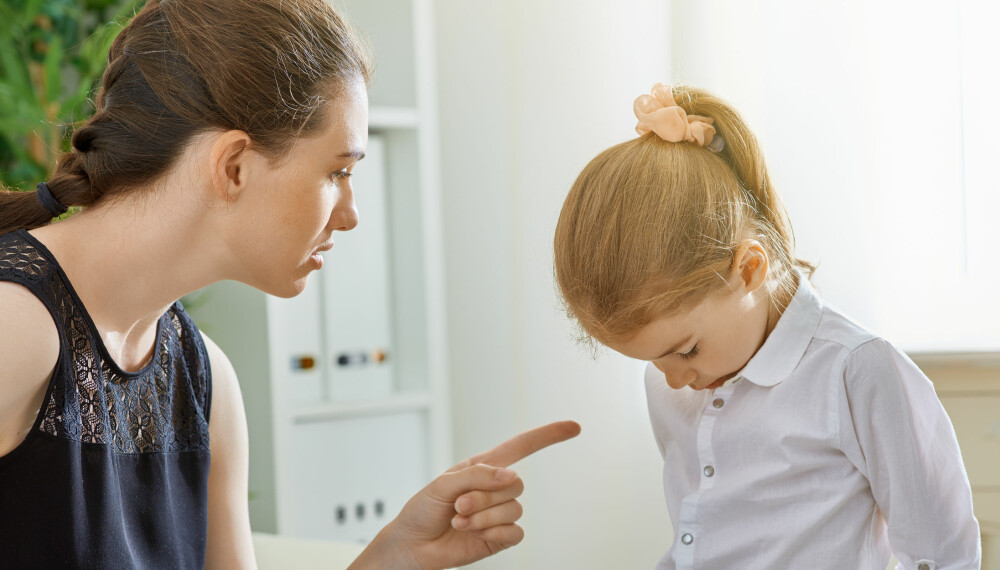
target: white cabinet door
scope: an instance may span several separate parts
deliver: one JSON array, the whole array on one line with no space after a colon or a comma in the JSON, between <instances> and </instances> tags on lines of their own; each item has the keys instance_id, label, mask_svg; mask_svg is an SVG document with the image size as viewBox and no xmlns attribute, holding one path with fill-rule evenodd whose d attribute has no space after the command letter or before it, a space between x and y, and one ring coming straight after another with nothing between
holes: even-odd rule
<instances>
[{"instance_id":1,"label":"white cabinet door","mask_svg":"<svg viewBox=\"0 0 1000 570\"><path fill-rule=\"evenodd\" d=\"M284 523L280 533L305 538L368 541L387 523L395 517L409 498L427 483L427 428L425 412L409 412L390 415L294 425L290 431L290 467Z\"/></svg>"},{"instance_id":2,"label":"white cabinet door","mask_svg":"<svg viewBox=\"0 0 1000 570\"><path fill-rule=\"evenodd\" d=\"M321 275L314 272L309 278L309 283L303 292L297 296L289 299L269 297L267 305L269 327L268 332L271 363L273 390L282 394L284 400L293 408L319 404L326 398L323 374L323 363L324 357L323 344L322 316L320 311L322 290L318 285Z\"/></svg>"}]
</instances>

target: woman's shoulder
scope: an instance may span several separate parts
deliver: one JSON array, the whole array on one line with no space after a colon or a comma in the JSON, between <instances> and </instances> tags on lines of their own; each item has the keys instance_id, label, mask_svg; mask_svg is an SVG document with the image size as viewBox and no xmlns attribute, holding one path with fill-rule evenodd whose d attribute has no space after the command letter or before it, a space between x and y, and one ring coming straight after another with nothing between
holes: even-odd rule
<instances>
[{"instance_id":1,"label":"woman's shoulder","mask_svg":"<svg viewBox=\"0 0 1000 570\"><path fill-rule=\"evenodd\" d=\"M0 456L14 448L21 439L18 434L23 434L25 418L33 418L39 407L49 379L58 359L60 347L59 335L55 324L47 308L33 293L22 286L12 282L0 281L0 364L0 412L0 449Z\"/></svg>"},{"instance_id":2,"label":"woman's shoulder","mask_svg":"<svg viewBox=\"0 0 1000 570\"><path fill-rule=\"evenodd\" d=\"M46 375L55 363L59 350L59 337L55 322L45 304L32 292L23 286L14 282L0 281L0 342L0 362L6 363L0 369L0 378L7 377L13 363L22 363L24 367L45 369Z\"/></svg>"}]
</instances>

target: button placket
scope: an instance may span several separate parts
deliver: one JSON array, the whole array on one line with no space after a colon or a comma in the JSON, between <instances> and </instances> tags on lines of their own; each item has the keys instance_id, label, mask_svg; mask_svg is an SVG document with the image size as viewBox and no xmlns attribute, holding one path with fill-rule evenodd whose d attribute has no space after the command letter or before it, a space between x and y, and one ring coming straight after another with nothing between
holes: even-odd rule
<instances>
[{"instance_id":1,"label":"button placket","mask_svg":"<svg viewBox=\"0 0 1000 570\"><path fill-rule=\"evenodd\" d=\"M681 503L678 529L680 546L676 554L677 568L693 568L694 543L699 531L698 516L698 503L703 494L710 490L715 480L715 458L712 442L715 425L727 400L733 392L733 385L721 387L715 391L714 398L708 401L700 419L697 432L697 441L698 459L702 467L702 475L698 490L684 498Z\"/></svg>"}]
</instances>

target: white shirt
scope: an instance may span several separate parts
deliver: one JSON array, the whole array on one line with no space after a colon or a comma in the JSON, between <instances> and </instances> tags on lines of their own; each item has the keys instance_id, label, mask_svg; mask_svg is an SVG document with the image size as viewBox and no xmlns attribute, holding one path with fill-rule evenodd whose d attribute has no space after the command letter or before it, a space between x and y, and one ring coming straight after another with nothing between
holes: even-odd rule
<instances>
[{"instance_id":1,"label":"white shirt","mask_svg":"<svg viewBox=\"0 0 1000 570\"><path fill-rule=\"evenodd\" d=\"M656 569L778 569L825 568L885 570L893 552L904 570L978 570L981 556L978 521L973 516L971 491L953 428L928 379L902 352L823 304L805 278L795 296L764 344L737 376L715 390L671 389L658 369L648 365L645 380L652 427L664 462L663 483L674 530L673 544Z\"/></svg>"}]
</instances>

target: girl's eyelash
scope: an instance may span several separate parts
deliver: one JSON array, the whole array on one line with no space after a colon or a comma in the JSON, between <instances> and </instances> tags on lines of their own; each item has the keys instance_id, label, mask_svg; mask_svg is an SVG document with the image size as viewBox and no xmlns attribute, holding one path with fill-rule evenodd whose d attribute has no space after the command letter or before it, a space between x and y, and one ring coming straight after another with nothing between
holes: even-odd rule
<instances>
[{"instance_id":1,"label":"girl's eyelash","mask_svg":"<svg viewBox=\"0 0 1000 570\"><path fill-rule=\"evenodd\" d=\"M352 172L343 171L339 171L332 174L332 178L339 180L348 178L352 176Z\"/></svg>"},{"instance_id":2,"label":"girl's eyelash","mask_svg":"<svg viewBox=\"0 0 1000 570\"><path fill-rule=\"evenodd\" d=\"M685 359L690 359L698 354L698 344L696 344L686 353L679 353L679 357L680 356Z\"/></svg>"}]
</instances>

